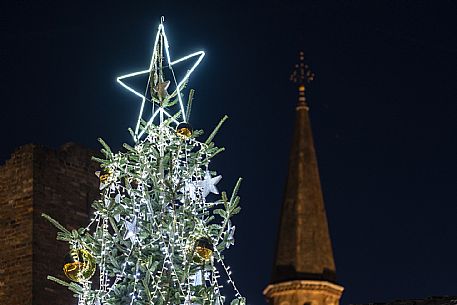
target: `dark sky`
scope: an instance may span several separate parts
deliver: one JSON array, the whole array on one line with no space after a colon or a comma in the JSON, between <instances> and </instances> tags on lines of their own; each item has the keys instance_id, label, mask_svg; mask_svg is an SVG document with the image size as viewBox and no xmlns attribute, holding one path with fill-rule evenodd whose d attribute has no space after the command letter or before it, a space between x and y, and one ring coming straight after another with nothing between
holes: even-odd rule
<instances>
[{"instance_id":1,"label":"dark sky","mask_svg":"<svg viewBox=\"0 0 457 305\"><path fill-rule=\"evenodd\" d=\"M56 147L69 140L98 149L97 137L102 137L115 149L130 138L126 128L134 125L139 105L138 100L115 83L115 77L147 67L156 30L161 15L165 15L167 32L173 54L178 57L203 48L208 54L192 76L190 85L197 90L191 121L194 127L210 131L224 114L231 116L216 141L227 150L212 164L224 177L218 188L231 190L238 176L245 177L241 191L243 212L234 219L237 226L237 243L227 258L239 287L252 305L264 304L261 292L269 280L294 117L296 90L287 80L300 48L317 76L307 92L339 281L346 288L342 304L444 295L457 295L457 193L456 189L457 151L457 4L452 1L315 1L239 2L215 1L148 1L96 2L72 1L9 1L0 8L1 136L0 160L6 160L17 146L31 142Z\"/></svg>"}]
</instances>

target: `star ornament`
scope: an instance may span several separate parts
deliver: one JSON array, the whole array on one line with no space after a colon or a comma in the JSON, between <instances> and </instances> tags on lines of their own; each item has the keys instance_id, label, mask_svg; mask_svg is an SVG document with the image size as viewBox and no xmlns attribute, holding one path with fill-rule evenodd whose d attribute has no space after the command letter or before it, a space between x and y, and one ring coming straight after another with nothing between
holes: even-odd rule
<instances>
[{"instance_id":1,"label":"star ornament","mask_svg":"<svg viewBox=\"0 0 457 305\"><path fill-rule=\"evenodd\" d=\"M203 181L199 182L199 185L202 189L202 193L203 197L208 197L209 193L218 194L220 194L219 193L216 187L216 184L221 180L222 176L220 175L215 177L211 177L211 175L208 171L205 173L205 177Z\"/></svg>"},{"instance_id":2,"label":"star ornament","mask_svg":"<svg viewBox=\"0 0 457 305\"><path fill-rule=\"evenodd\" d=\"M127 231L124 237L124 240L130 239L132 243L134 243L136 239L136 236L138 232L137 219L135 216L131 222L130 222L126 220L125 223L125 224Z\"/></svg>"},{"instance_id":3,"label":"star ornament","mask_svg":"<svg viewBox=\"0 0 457 305\"><path fill-rule=\"evenodd\" d=\"M172 119L176 125L180 123L173 116L175 115L168 113L161 104L154 110L145 127L140 131L140 123L143 116L144 107L146 100L148 100L146 96L148 91L149 79L143 94L124 83L124 80L141 75L150 75L157 72L157 63L162 63L162 59L166 61L162 68L169 69L173 76L172 80L175 86L175 91L170 95L176 95L179 103L180 115L182 122L186 122L186 116L184 104L181 95L181 89L197 66L199 65L205 55L205 51L199 51L195 52L176 60L171 59L168 40L165 31L163 23L160 23L155 39L150 65L148 69L131 73L116 78L117 82L123 87L132 93L141 98L141 105L137 123L135 128L134 139L136 141L141 138L145 131L153 122L158 116L160 120L161 125L165 116ZM173 66L177 64L193 58L198 58L195 62L179 82L176 80ZM160 99L162 99L168 95L167 90L169 83L163 80L154 89L158 94ZM162 53L157 51L163 47L165 55L163 59L157 54Z\"/></svg>"},{"instance_id":4,"label":"star ornament","mask_svg":"<svg viewBox=\"0 0 457 305\"><path fill-rule=\"evenodd\" d=\"M168 96L168 94L167 90L170 84L170 81L163 81L165 82L160 82L154 87L154 91L156 91L160 101L161 101Z\"/></svg>"}]
</instances>

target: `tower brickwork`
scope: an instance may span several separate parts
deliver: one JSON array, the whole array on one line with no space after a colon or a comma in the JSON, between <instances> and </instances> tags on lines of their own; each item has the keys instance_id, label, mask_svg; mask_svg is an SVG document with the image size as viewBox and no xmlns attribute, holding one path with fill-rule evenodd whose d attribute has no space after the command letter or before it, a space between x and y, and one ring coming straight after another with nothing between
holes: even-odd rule
<instances>
[{"instance_id":1,"label":"tower brickwork","mask_svg":"<svg viewBox=\"0 0 457 305\"><path fill-rule=\"evenodd\" d=\"M32 270L33 254L32 250L33 234L33 202L32 198L33 186L33 146L28 145L18 149L0 170L0 285L0 304L32 304Z\"/></svg>"},{"instance_id":2,"label":"tower brickwork","mask_svg":"<svg viewBox=\"0 0 457 305\"><path fill-rule=\"evenodd\" d=\"M0 304L17 305L50 305L71 304L75 302L71 292L64 287L46 279L47 275L53 275L65 279L62 271L63 259L68 250L68 243L55 241L56 229L40 216L44 212L65 224L67 228L74 229L88 223L91 202L98 197L98 178L93 174L99 166L90 159L94 152L72 143L68 143L56 150L31 144L20 147L0 169L0 245Z\"/></svg>"},{"instance_id":3,"label":"tower brickwork","mask_svg":"<svg viewBox=\"0 0 457 305\"><path fill-rule=\"evenodd\" d=\"M301 63L297 65L292 78L298 85L299 96L296 108L296 120L289 160L288 174L281 214L275 259L271 282L263 292L272 305L338 305L343 289L336 282L336 271L321 187L316 156L308 113L309 109L305 96L305 85L315 76L303 62L303 54L300 54Z\"/></svg>"}]
</instances>

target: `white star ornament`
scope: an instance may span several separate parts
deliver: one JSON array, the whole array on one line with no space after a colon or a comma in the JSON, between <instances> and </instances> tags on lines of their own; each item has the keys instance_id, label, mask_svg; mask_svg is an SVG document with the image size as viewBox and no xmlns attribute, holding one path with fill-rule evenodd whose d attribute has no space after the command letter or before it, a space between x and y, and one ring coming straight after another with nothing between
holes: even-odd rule
<instances>
[{"instance_id":1,"label":"white star ornament","mask_svg":"<svg viewBox=\"0 0 457 305\"><path fill-rule=\"evenodd\" d=\"M218 194L220 194L219 193L216 187L216 184L221 180L222 176L220 175L215 177L211 177L210 173L208 171L205 173L205 177L204 180L199 183L199 185L202 189L202 193L203 197L205 197L209 195L209 193Z\"/></svg>"},{"instance_id":2,"label":"white star ornament","mask_svg":"<svg viewBox=\"0 0 457 305\"><path fill-rule=\"evenodd\" d=\"M136 239L136 236L138 232L137 222L137 218L135 216L131 223L130 221L129 223L126 219L125 224L127 231L124 237L124 240L130 239L132 243L134 243Z\"/></svg>"}]
</instances>

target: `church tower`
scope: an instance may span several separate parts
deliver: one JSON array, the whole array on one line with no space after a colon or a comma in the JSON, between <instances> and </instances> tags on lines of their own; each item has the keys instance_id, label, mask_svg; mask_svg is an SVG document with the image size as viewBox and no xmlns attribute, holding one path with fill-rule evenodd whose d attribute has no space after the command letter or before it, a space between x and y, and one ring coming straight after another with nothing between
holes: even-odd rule
<instances>
[{"instance_id":1,"label":"church tower","mask_svg":"<svg viewBox=\"0 0 457 305\"><path fill-rule=\"evenodd\" d=\"M296 109L296 119L293 140L290 153L287 183L281 213L276 252L271 282L264 290L264 294L271 305L338 305L344 288L336 283L336 277L335 266L320 182L316 156L308 113L309 109L305 95L306 86L315 76L304 62L304 54L300 51L300 63L296 65L291 80L297 84L299 93L298 102Z\"/></svg>"}]
</instances>

